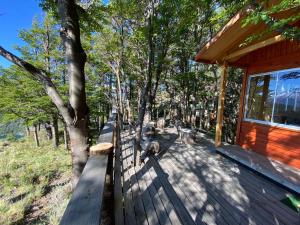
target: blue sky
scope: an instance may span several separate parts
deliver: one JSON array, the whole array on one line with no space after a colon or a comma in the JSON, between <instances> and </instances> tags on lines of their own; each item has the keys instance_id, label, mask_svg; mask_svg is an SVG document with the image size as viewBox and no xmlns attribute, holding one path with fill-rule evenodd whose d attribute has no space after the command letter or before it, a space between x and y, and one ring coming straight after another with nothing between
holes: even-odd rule
<instances>
[{"instance_id":1,"label":"blue sky","mask_svg":"<svg viewBox=\"0 0 300 225\"><path fill-rule=\"evenodd\" d=\"M39 4L38 0L1 0L0 7L0 45L6 49L18 55L18 52L14 50L13 46L17 44L22 45L22 41L18 37L18 30L26 28L30 28L34 16L41 16L43 11L39 8ZM0 66L7 67L10 65L9 61L0 56Z\"/></svg>"},{"instance_id":2,"label":"blue sky","mask_svg":"<svg viewBox=\"0 0 300 225\"><path fill-rule=\"evenodd\" d=\"M27 29L31 27L32 20L36 16L41 16L43 11L39 7L39 0L0 0L0 46L8 50L17 55L18 55L18 51L14 50L14 45L22 45L23 43L18 37L18 31L22 29ZM4 67L8 67L11 63L5 59L0 55L0 66ZM106 4L109 0L102 1Z\"/></svg>"}]
</instances>

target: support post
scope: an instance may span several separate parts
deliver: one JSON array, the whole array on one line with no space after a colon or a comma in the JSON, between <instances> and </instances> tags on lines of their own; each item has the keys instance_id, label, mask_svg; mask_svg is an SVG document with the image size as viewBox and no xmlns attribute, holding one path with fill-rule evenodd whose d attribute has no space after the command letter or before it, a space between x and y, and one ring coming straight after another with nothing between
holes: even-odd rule
<instances>
[{"instance_id":1,"label":"support post","mask_svg":"<svg viewBox=\"0 0 300 225\"><path fill-rule=\"evenodd\" d=\"M248 69L244 71L242 86L240 98L240 104L239 115L237 124L236 137L235 144L239 145L241 125L244 115L245 101L245 97L247 88L248 70Z\"/></svg>"},{"instance_id":2,"label":"support post","mask_svg":"<svg viewBox=\"0 0 300 225\"><path fill-rule=\"evenodd\" d=\"M228 67L226 62L224 62L222 66L221 76L220 81L220 91L218 101L217 120L216 126L215 141L215 146L217 147L221 145L222 129L223 120L224 106L224 102L226 90L226 86L228 73Z\"/></svg>"}]
</instances>

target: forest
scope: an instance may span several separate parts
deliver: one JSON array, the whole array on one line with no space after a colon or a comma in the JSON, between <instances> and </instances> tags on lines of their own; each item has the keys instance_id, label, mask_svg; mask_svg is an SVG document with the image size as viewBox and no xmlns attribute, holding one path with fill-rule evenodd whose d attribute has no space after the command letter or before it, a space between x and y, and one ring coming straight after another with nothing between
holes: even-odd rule
<instances>
[{"instance_id":1,"label":"forest","mask_svg":"<svg viewBox=\"0 0 300 225\"><path fill-rule=\"evenodd\" d=\"M103 2L99 0L39 0L44 15L33 18L31 29L20 29L18 36L26 44L14 47L20 54L11 54L1 42L0 55L14 64L7 68L0 67L0 136L14 138L16 134L22 133L33 138L37 147L46 141L54 149L65 148L72 159L72 181L75 186L88 159L89 146L95 144L101 130L113 110L117 111L124 124L130 124L136 129L135 140L138 149L143 125L151 121L163 120L166 126L180 119L185 126L213 135L215 129L219 94L220 66L216 64L203 64L194 62L195 54L240 10L248 6L251 11L244 24L264 22L270 27L265 32L279 30L288 37L299 39L299 32L289 27L288 23L299 20L299 14L282 21L271 20L269 15L277 11L299 6L299 0L283 0L276 7L266 10L261 6L264 1L248 0L160 0L112 0ZM223 133L222 140L231 144L235 143L236 130L243 73L242 69L230 67L225 98ZM258 37L249 36L248 42Z\"/></svg>"}]
</instances>

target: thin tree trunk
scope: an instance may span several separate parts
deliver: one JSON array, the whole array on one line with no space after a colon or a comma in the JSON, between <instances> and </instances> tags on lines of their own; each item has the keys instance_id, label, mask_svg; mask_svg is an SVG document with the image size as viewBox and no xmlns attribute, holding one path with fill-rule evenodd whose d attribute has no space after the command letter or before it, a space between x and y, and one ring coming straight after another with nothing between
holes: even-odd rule
<instances>
[{"instance_id":1,"label":"thin tree trunk","mask_svg":"<svg viewBox=\"0 0 300 225\"><path fill-rule=\"evenodd\" d=\"M123 110L122 95L121 82L120 75L120 71L119 67L116 71L115 76L116 74L117 86L117 92L118 108L119 113L120 119L119 117L120 121L120 124L119 124L121 128L122 131L123 125Z\"/></svg>"},{"instance_id":2,"label":"thin tree trunk","mask_svg":"<svg viewBox=\"0 0 300 225\"><path fill-rule=\"evenodd\" d=\"M153 35L152 16L154 15L150 15L148 19L148 30L149 28L148 35L148 42L149 54L148 65L146 82L142 90L141 91L140 100L140 104L137 124L137 128L135 137L134 156L134 167L136 164L138 158L140 164L141 146L141 136L144 119L149 91L151 87L152 79L152 71L154 56Z\"/></svg>"},{"instance_id":3,"label":"thin tree trunk","mask_svg":"<svg viewBox=\"0 0 300 225\"><path fill-rule=\"evenodd\" d=\"M48 140L51 140L53 136L52 133L52 129L50 123L51 122L46 122L44 125L44 126Z\"/></svg>"},{"instance_id":4,"label":"thin tree trunk","mask_svg":"<svg viewBox=\"0 0 300 225\"><path fill-rule=\"evenodd\" d=\"M131 136L132 132L132 118L131 114L130 101L130 94L128 92L127 86L125 89L126 106L127 115L127 119L129 126L129 133Z\"/></svg>"},{"instance_id":5,"label":"thin tree trunk","mask_svg":"<svg viewBox=\"0 0 300 225\"><path fill-rule=\"evenodd\" d=\"M26 134L29 138L30 134L30 129L27 125L26 127Z\"/></svg>"},{"instance_id":6,"label":"thin tree trunk","mask_svg":"<svg viewBox=\"0 0 300 225\"><path fill-rule=\"evenodd\" d=\"M34 137L36 144L37 147L41 146L40 145L38 134L38 129L37 125L34 125Z\"/></svg>"},{"instance_id":7,"label":"thin tree trunk","mask_svg":"<svg viewBox=\"0 0 300 225\"><path fill-rule=\"evenodd\" d=\"M52 139L52 143L54 148L58 148L59 144L58 124L58 120L56 115L54 116L53 116L51 125L52 127L52 134L53 138Z\"/></svg>"},{"instance_id":8,"label":"thin tree trunk","mask_svg":"<svg viewBox=\"0 0 300 225\"><path fill-rule=\"evenodd\" d=\"M65 150L69 150L69 145L68 144L69 140L68 136L68 132L66 124L64 122L64 144Z\"/></svg>"}]
</instances>

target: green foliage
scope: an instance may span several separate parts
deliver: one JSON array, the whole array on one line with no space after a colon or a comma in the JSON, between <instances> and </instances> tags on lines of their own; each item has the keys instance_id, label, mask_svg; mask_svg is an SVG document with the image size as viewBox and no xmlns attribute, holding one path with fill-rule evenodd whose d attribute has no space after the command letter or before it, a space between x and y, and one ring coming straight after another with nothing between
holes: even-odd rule
<instances>
[{"instance_id":1,"label":"green foliage","mask_svg":"<svg viewBox=\"0 0 300 225\"><path fill-rule=\"evenodd\" d=\"M244 22L244 26L250 24L257 24L262 22L267 25L269 29L265 31L268 33L274 31L283 35L290 39L300 40L300 28L292 25L296 22L300 20L300 13L297 13L286 18L277 19L276 14L291 10L295 12L299 12L300 2L299 0L282 0L275 4L270 5L269 1L264 1L260 2L253 0L247 2L252 6L250 14L246 18ZM251 41L253 38L248 40ZM260 35L265 35L264 33ZM260 37L253 37L258 38Z\"/></svg>"},{"instance_id":2,"label":"green foliage","mask_svg":"<svg viewBox=\"0 0 300 225\"><path fill-rule=\"evenodd\" d=\"M38 199L45 194L47 187L53 179L56 179L63 176L69 180L71 175L71 164L70 154L62 148L53 151L53 149L48 141L43 141L40 147L36 147L34 141L28 139L18 142L10 142L9 146L2 147L2 143L0 143L0 215L0 223L4 225L17 223L22 224L24 214L32 202ZM56 213L51 204L59 204L49 202L49 205L47 206L48 214L54 216L53 213ZM69 196L64 189L65 194L61 193L63 198L58 200L61 202Z\"/></svg>"},{"instance_id":3,"label":"green foliage","mask_svg":"<svg viewBox=\"0 0 300 225\"><path fill-rule=\"evenodd\" d=\"M104 6L102 2L103 1L94 1L78 0L76 1L77 5L77 12L79 17L80 27L81 28L83 32L88 33L99 31L102 29L102 24L106 22L104 16L106 8ZM53 14L54 18L58 21L59 21L59 19L57 11L57 4L55 0L38 0L40 1L40 5L43 9L44 10Z\"/></svg>"},{"instance_id":4,"label":"green foliage","mask_svg":"<svg viewBox=\"0 0 300 225\"><path fill-rule=\"evenodd\" d=\"M29 78L27 74L15 66L12 67L3 71L2 70L2 75L0 78L0 94L3 96L0 99L0 112L3 115L1 119L2 123L23 119L26 123L31 124L47 120L49 111L53 111L53 106L40 85L35 81Z\"/></svg>"}]
</instances>

